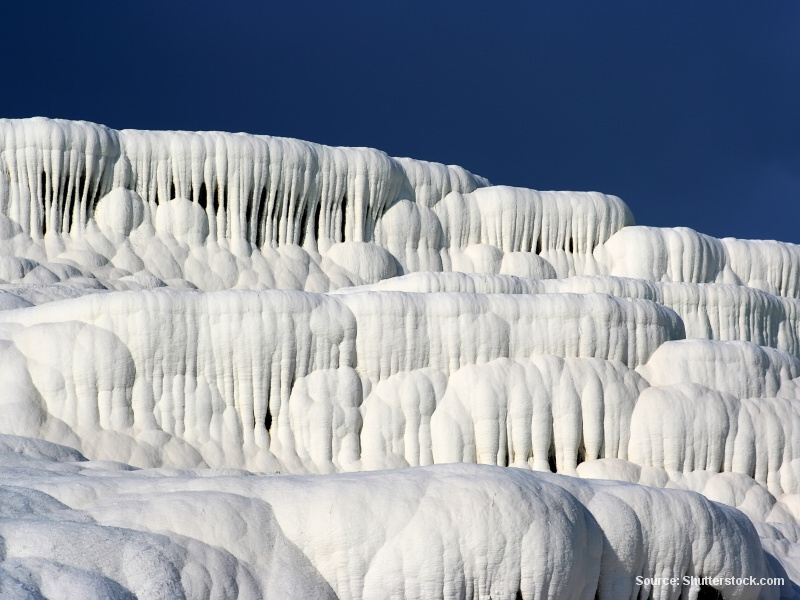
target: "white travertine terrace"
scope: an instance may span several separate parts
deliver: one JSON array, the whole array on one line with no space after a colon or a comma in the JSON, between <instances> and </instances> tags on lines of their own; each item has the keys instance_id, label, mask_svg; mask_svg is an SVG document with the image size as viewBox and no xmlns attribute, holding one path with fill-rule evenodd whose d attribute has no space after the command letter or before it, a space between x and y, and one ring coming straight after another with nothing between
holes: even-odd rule
<instances>
[{"instance_id":1,"label":"white travertine terrace","mask_svg":"<svg viewBox=\"0 0 800 600\"><path fill-rule=\"evenodd\" d=\"M389 156L369 148L335 148L289 139L229 133L117 131L95 124L36 118L0 122L0 598L47 598L273 598L668 599L717 597L708 585L637 583L636 577L732 577L711 586L726 599L800 598L800 247L785 243L714 238L689 230L637 226L622 199L598 193L548 192L493 185L461 168ZM784 578L783 584L741 582L741 578Z\"/></svg>"}]
</instances>

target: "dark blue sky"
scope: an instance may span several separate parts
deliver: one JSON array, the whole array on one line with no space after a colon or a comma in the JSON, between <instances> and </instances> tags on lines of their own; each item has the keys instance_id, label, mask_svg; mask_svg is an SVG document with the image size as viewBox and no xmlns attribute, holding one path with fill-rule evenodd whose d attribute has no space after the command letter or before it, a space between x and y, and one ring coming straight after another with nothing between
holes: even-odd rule
<instances>
[{"instance_id":1,"label":"dark blue sky","mask_svg":"<svg viewBox=\"0 0 800 600\"><path fill-rule=\"evenodd\" d=\"M632 207L638 223L661 226L686 225L717 236L781 239L800 243L800 2L678 1L627 0L490 2L430 0L211 2L197 0L40 2L31 0L3 4L1 46L0 117L44 116L92 120L115 128L214 129L290 136L333 145L374 146L390 154L458 164L495 182L544 189L597 190L621 196Z\"/></svg>"}]
</instances>

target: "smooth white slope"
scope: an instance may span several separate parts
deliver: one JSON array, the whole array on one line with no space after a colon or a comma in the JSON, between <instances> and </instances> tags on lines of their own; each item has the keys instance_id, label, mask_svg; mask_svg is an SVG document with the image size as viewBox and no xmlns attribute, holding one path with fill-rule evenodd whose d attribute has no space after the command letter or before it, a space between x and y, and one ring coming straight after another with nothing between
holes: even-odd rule
<instances>
[{"instance_id":1,"label":"smooth white slope","mask_svg":"<svg viewBox=\"0 0 800 600\"><path fill-rule=\"evenodd\" d=\"M1 535L4 547L0 581L5 597L26 598L59 597L58 590L85 597L158 599L305 598L454 598L634 599L640 594L669 599L682 597L680 585L637 586L636 578L668 572L680 576L767 577L782 573L776 563L762 552L758 535L745 515L690 492L654 489L622 483L596 482L495 467L456 465L354 475L271 477L221 471L134 471L122 464L85 462L41 441L35 457L25 450L0 452ZM721 585L725 599L779 598L778 586Z\"/></svg>"}]
</instances>

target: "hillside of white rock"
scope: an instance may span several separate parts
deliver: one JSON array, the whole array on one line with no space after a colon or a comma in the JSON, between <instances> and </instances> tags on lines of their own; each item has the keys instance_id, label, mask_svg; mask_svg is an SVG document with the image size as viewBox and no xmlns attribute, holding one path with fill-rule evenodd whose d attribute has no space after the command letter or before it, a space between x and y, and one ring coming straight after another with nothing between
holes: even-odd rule
<instances>
[{"instance_id":1,"label":"hillside of white rock","mask_svg":"<svg viewBox=\"0 0 800 600\"><path fill-rule=\"evenodd\" d=\"M244 134L120 131L89 123L40 119L0 120L0 598L27 599L481 599L800 599L800 245L711 237L690 229L635 226L632 212L618 197L592 192L545 192L494 185L462 168L395 157L368 148L335 148L289 139Z\"/></svg>"}]
</instances>

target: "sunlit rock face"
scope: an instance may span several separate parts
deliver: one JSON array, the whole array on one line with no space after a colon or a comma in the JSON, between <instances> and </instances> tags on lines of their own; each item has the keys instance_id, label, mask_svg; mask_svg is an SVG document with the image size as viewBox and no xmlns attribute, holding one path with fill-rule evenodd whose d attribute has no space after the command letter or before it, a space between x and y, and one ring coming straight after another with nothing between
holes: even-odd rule
<instances>
[{"instance_id":1,"label":"sunlit rock face","mask_svg":"<svg viewBox=\"0 0 800 600\"><path fill-rule=\"evenodd\" d=\"M244 134L120 131L89 123L33 119L0 122L0 598L362 598L545 599L692 598L800 598L800 461L800 247L777 242L716 239L685 228L638 227L622 199L593 192L545 192L494 185L462 168L388 156L370 148L335 148L294 140Z\"/></svg>"}]
</instances>

